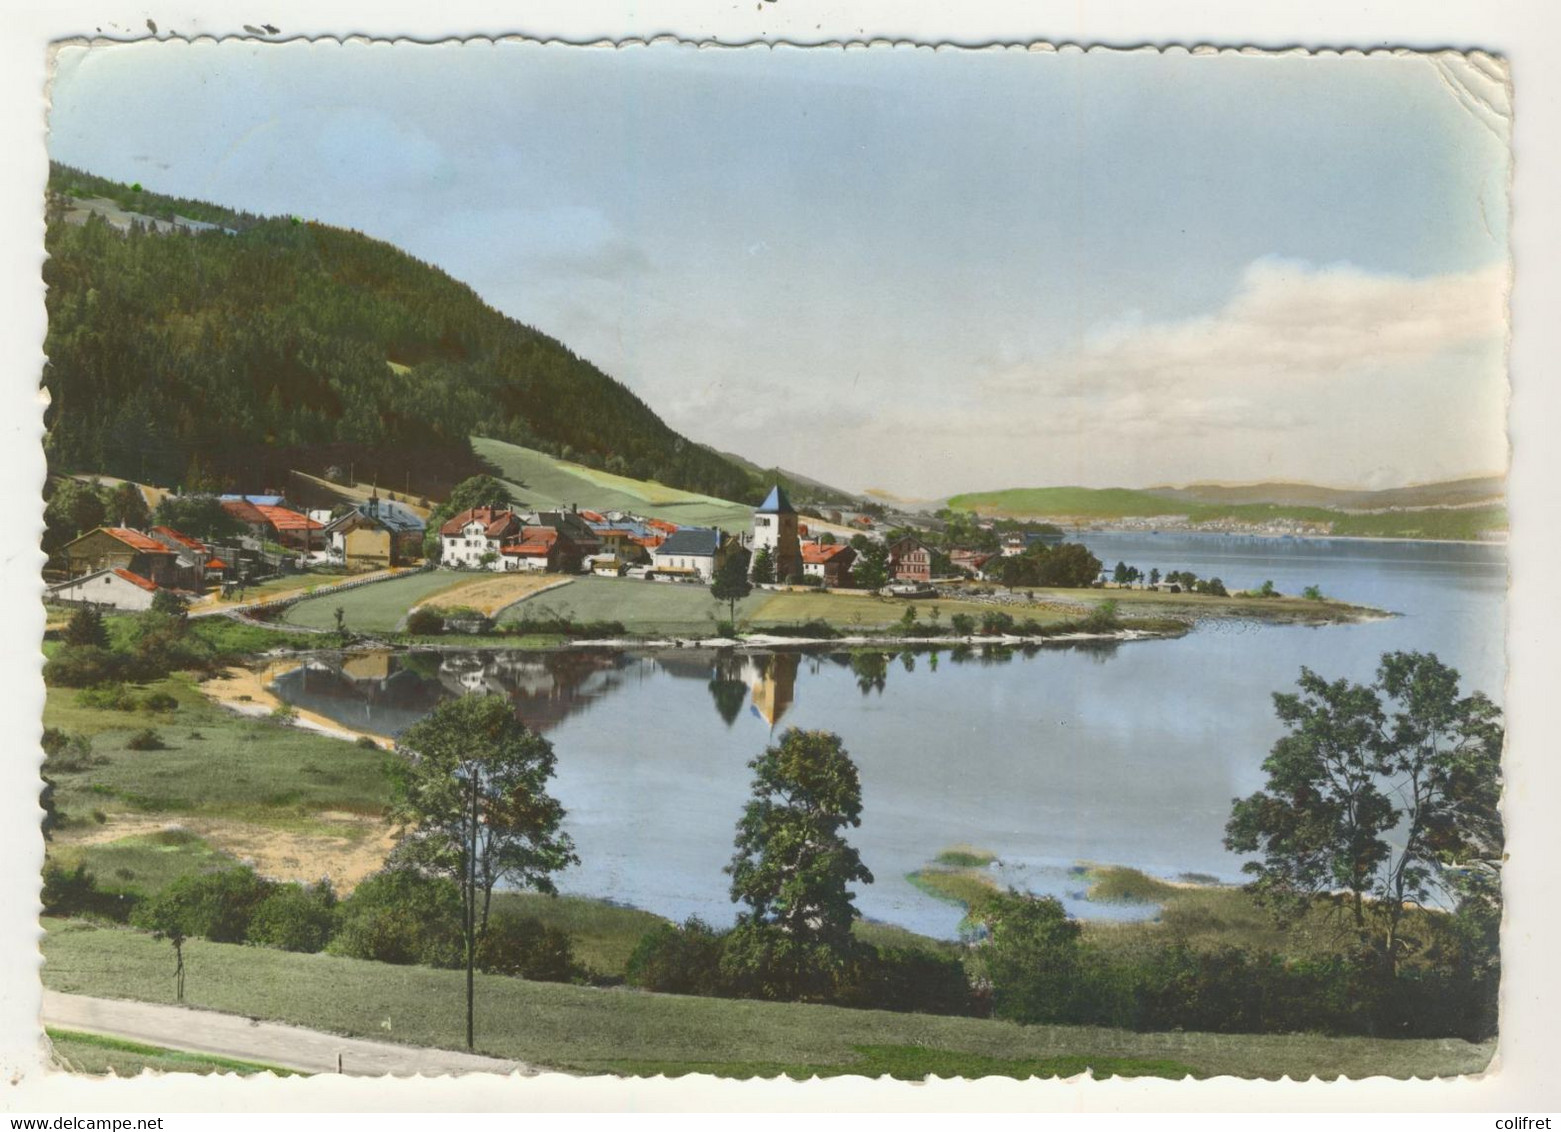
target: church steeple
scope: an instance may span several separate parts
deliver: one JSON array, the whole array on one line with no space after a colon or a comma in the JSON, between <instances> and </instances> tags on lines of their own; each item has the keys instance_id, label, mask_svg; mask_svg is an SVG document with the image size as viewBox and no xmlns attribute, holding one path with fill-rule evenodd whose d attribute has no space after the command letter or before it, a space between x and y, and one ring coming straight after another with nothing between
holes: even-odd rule
<instances>
[{"instance_id":1,"label":"church steeple","mask_svg":"<svg viewBox=\"0 0 1561 1132\"><path fill-rule=\"evenodd\" d=\"M756 509L753 520L752 545L755 555L762 547L768 549L774 563L776 580L783 583L802 573L801 551L798 530L798 516L782 486L776 483L762 504Z\"/></svg>"}]
</instances>

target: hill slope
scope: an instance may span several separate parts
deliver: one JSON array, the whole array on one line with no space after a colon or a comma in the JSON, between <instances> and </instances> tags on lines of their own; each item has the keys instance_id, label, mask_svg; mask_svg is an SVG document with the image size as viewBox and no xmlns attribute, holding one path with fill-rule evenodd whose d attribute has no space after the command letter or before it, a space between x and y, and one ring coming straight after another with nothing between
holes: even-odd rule
<instances>
[{"instance_id":1,"label":"hill slope","mask_svg":"<svg viewBox=\"0 0 1561 1132\"><path fill-rule=\"evenodd\" d=\"M412 484L418 494L441 495L450 482L479 469L467 438L475 433L517 441L593 467L731 498L757 498L761 487L745 469L672 431L640 398L557 341L496 311L465 285L389 245L350 231L284 218L257 218L215 206L163 197L57 165L51 169L45 274L49 320L44 381L52 397L46 446L54 471L88 470L153 482L259 487L283 482L287 469L355 465L356 478ZM185 224L149 231L147 219L178 216L221 227L202 231Z\"/></svg>"},{"instance_id":2,"label":"hill slope","mask_svg":"<svg viewBox=\"0 0 1561 1132\"><path fill-rule=\"evenodd\" d=\"M512 487L517 498L533 509L556 509L574 506L600 511L622 510L687 526L717 526L731 532L746 531L751 525L752 507L727 500L609 473L557 458L532 449L484 437L472 437L473 450Z\"/></svg>"}]
</instances>

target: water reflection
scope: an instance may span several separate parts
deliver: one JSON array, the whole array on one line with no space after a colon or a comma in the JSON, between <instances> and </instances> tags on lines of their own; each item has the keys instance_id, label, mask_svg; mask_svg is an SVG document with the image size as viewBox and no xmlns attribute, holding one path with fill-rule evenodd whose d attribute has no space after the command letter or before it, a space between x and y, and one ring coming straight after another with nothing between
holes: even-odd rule
<instances>
[{"instance_id":1,"label":"water reflection","mask_svg":"<svg viewBox=\"0 0 1561 1132\"><path fill-rule=\"evenodd\" d=\"M291 667L274 670L269 680L276 695L286 702L358 730L394 738L444 700L475 692L505 695L515 705L516 715L532 728L545 733L619 688L631 664L627 655L608 652L378 652L315 657Z\"/></svg>"}]
</instances>

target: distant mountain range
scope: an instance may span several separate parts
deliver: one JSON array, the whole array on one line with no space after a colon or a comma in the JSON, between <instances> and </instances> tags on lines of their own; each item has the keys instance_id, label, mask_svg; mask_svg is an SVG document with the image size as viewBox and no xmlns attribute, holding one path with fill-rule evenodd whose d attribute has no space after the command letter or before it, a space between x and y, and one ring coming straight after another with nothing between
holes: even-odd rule
<instances>
[{"instance_id":1,"label":"distant mountain range","mask_svg":"<svg viewBox=\"0 0 1561 1132\"><path fill-rule=\"evenodd\" d=\"M1143 489L1061 487L1012 489L956 495L947 501L951 508L995 517L1037 519L1077 524L1142 520L1168 526L1181 524L1238 529L1292 529L1345 536L1472 540L1500 537L1507 525L1504 477L1495 476L1374 491L1335 489L1287 482L1243 485L1200 484Z\"/></svg>"},{"instance_id":2,"label":"distant mountain range","mask_svg":"<svg viewBox=\"0 0 1561 1132\"><path fill-rule=\"evenodd\" d=\"M1506 497L1506 481L1504 476L1483 476L1443 482L1377 490L1330 488L1298 483L1274 482L1241 485L1193 484L1182 487L1155 487L1146 489L1148 493L1163 498L1209 504L1269 503L1289 506L1316 507L1347 511L1382 511L1401 508L1432 507L1453 507L1500 504Z\"/></svg>"}]
</instances>

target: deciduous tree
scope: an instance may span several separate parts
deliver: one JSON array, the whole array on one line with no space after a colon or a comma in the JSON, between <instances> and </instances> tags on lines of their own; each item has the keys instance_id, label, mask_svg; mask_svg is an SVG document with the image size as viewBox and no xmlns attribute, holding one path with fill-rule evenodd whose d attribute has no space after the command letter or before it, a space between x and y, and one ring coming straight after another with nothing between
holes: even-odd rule
<instances>
[{"instance_id":1,"label":"deciduous tree","mask_svg":"<svg viewBox=\"0 0 1561 1132\"><path fill-rule=\"evenodd\" d=\"M731 898L748 906L738 917L739 942L729 953L760 984L766 997L825 996L850 957L852 923L858 915L850 885L874 879L844 835L845 829L859 826L862 806L859 774L837 734L792 728L749 764L754 773L752 796L738 824L735 856L726 871L731 877Z\"/></svg>"},{"instance_id":2,"label":"deciduous tree","mask_svg":"<svg viewBox=\"0 0 1561 1132\"><path fill-rule=\"evenodd\" d=\"M1431 654L1396 652L1383 655L1374 683L1329 682L1303 667L1299 693L1274 695L1277 714L1287 729L1262 766L1269 776L1266 789L1234 803L1225 841L1231 851L1262 854L1244 868L1254 879L1251 887L1284 918L1323 900L1342 904L1359 941L1377 951L1390 973L1418 942L1403 937L1406 910L1438 892L1460 894L1463 876L1499 870L1503 835L1498 808L1503 731L1499 710L1483 693L1460 694L1457 673Z\"/></svg>"},{"instance_id":3,"label":"deciduous tree","mask_svg":"<svg viewBox=\"0 0 1561 1132\"><path fill-rule=\"evenodd\" d=\"M565 810L546 792L556 764L552 745L517 719L507 698L486 694L448 701L403 733L397 747L401 757L392 761L393 802L391 812L401 837L391 859L455 881L462 894L462 931L467 974L467 1045L474 1043L474 974L477 949L487 925L493 890L500 883L554 893L553 874L577 860L571 839L560 830Z\"/></svg>"}]
</instances>

